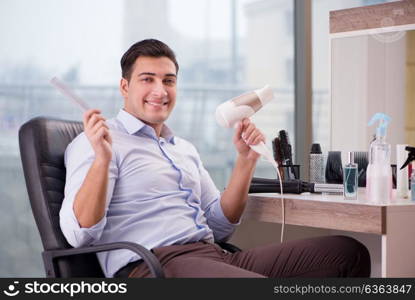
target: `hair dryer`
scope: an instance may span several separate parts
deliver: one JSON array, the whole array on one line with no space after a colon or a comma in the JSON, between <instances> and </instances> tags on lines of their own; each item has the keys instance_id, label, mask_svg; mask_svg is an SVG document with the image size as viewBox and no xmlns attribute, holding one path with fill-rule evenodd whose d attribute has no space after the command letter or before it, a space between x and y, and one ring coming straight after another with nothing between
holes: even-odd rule
<instances>
[{"instance_id":1,"label":"hair dryer","mask_svg":"<svg viewBox=\"0 0 415 300\"><path fill-rule=\"evenodd\" d=\"M251 117L253 115L269 102L273 99L273 90L267 85L264 87L238 96L219 105L216 110L216 121L223 127L235 127L242 119ZM272 153L264 143L265 142L260 142L258 145L249 145L254 151L262 155L277 169L278 165L274 159Z\"/></svg>"},{"instance_id":2,"label":"hair dryer","mask_svg":"<svg viewBox=\"0 0 415 300\"><path fill-rule=\"evenodd\" d=\"M267 85L261 89L255 90L239 96L232 99L219 105L216 110L216 119L219 124L224 127L234 127L245 118L249 118L269 102L273 99L273 90ZM256 145L250 145L251 149L263 156L272 164L276 171L279 178L278 182L280 187L279 191L283 196L283 187L280 173L278 167L278 163L274 160L273 155L263 141ZM281 242L283 242L285 218L285 212L284 197L281 198L282 206L282 215L281 238Z\"/></svg>"}]
</instances>

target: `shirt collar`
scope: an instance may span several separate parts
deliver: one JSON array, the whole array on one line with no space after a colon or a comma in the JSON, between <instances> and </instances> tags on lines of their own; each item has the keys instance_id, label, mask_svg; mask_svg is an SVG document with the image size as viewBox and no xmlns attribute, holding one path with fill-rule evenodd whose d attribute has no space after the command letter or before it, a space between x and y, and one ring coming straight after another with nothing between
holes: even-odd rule
<instances>
[{"instance_id":1,"label":"shirt collar","mask_svg":"<svg viewBox=\"0 0 415 300\"><path fill-rule=\"evenodd\" d=\"M150 126L146 124L139 119L122 109L121 108L116 118L124 127L128 133L128 134L132 135L140 131L157 139L154 129ZM163 124L160 136L170 143L175 144L175 138L173 133L167 125Z\"/></svg>"}]
</instances>

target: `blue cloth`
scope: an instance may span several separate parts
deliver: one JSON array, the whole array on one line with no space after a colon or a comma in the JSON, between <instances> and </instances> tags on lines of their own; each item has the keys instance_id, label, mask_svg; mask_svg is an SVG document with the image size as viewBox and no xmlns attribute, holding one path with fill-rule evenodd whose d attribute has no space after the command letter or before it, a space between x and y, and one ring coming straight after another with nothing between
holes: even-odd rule
<instances>
[{"instance_id":1,"label":"blue cloth","mask_svg":"<svg viewBox=\"0 0 415 300\"><path fill-rule=\"evenodd\" d=\"M76 247L122 241L136 242L149 249L156 247L193 242L204 240L210 242L227 240L233 232L236 224L230 223L223 213L220 203L220 194L202 163L195 147L190 143L172 134L171 130L165 124L162 130L160 139L156 135L154 129L121 109L116 118L107 121L113 141L113 152L108 174L109 178L106 200L106 214L97 224L89 228L81 228L74 214L73 207L74 199L95 157L94 152L85 134L81 133L68 146L65 153L66 177L65 196L60 213L60 226L69 244ZM113 277L114 273L127 264L141 258L129 250L116 250L97 254L106 277Z\"/></svg>"}]
</instances>

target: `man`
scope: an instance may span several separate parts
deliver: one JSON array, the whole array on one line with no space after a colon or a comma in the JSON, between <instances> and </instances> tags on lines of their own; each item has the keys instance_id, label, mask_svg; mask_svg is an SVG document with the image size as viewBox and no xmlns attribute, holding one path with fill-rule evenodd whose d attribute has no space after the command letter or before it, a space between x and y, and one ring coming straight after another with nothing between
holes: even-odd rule
<instances>
[{"instance_id":1,"label":"man","mask_svg":"<svg viewBox=\"0 0 415 300\"><path fill-rule=\"evenodd\" d=\"M120 90L124 100L124 107L114 119L106 121L98 110L89 110L84 115L84 131L68 147L65 154L67 172L65 196L60 214L60 222L63 233L70 244L75 247L120 241L129 241L138 243L153 251L160 261L167 277L257 277L320 276L368 276L370 272L370 259L366 248L355 240L344 237L325 237L271 245L234 253L225 252L213 241L226 241L231 235L239 222L247 200L247 193L259 155L248 147L264 140L264 135L246 118L235 130L233 142L237 151L236 163L227 188L220 194L203 165L195 148L188 142L178 137L164 124L176 104L176 87L179 66L172 50L162 42L150 39L141 41L131 46L121 59L122 76ZM127 250L119 250L97 254L106 277L148 277L150 272L137 254Z\"/></svg>"}]
</instances>

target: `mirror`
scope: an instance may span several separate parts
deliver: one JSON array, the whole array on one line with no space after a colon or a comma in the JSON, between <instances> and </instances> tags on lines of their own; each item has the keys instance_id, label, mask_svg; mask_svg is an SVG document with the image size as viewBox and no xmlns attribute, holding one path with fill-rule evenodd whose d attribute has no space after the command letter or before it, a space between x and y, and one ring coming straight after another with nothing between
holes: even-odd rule
<instances>
[{"instance_id":1,"label":"mirror","mask_svg":"<svg viewBox=\"0 0 415 300\"><path fill-rule=\"evenodd\" d=\"M375 112L383 112L389 115L392 119L387 132L387 140L392 146L391 163L396 163L396 144L408 144L415 145L415 24L385 28L331 34L330 42L331 68L331 149L347 153L347 151L367 151L376 129L376 125L369 127L367 124Z\"/></svg>"}]
</instances>

